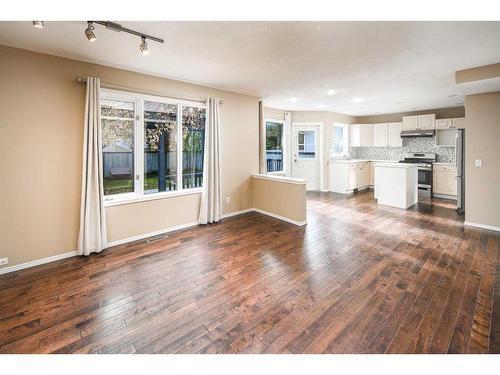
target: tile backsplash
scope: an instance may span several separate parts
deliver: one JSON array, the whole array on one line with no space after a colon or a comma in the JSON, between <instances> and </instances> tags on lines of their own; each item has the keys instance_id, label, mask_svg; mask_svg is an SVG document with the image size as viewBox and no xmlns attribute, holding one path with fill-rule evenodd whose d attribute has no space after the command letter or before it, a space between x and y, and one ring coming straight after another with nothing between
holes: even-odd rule
<instances>
[{"instance_id":1,"label":"tile backsplash","mask_svg":"<svg viewBox=\"0 0 500 375\"><path fill-rule=\"evenodd\" d=\"M435 146L435 137L423 137L421 138L403 138L403 147L351 147L351 158L382 160L398 160L402 158L404 153L415 152L420 152L437 153L437 162L446 162L455 163L455 147L449 147Z\"/></svg>"}]
</instances>

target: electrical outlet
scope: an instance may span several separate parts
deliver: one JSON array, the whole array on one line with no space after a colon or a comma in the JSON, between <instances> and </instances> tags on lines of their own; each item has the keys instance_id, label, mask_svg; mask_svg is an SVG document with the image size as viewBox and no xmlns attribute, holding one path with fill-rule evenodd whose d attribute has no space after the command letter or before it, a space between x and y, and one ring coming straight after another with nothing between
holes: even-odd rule
<instances>
[{"instance_id":1,"label":"electrical outlet","mask_svg":"<svg viewBox=\"0 0 500 375\"><path fill-rule=\"evenodd\" d=\"M475 166L478 167L482 167L482 159L476 159L475 162Z\"/></svg>"},{"instance_id":2,"label":"electrical outlet","mask_svg":"<svg viewBox=\"0 0 500 375\"><path fill-rule=\"evenodd\" d=\"M7 257L5 258L0 258L0 266L7 265L8 263L8 259Z\"/></svg>"},{"instance_id":3,"label":"electrical outlet","mask_svg":"<svg viewBox=\"0 0 500 375\"><path fill-rule=\"evenodd\" d=\"M228 205L231 201L231 197L230 196L226 196L226 202Z\"/></svg>"}]
</instances>

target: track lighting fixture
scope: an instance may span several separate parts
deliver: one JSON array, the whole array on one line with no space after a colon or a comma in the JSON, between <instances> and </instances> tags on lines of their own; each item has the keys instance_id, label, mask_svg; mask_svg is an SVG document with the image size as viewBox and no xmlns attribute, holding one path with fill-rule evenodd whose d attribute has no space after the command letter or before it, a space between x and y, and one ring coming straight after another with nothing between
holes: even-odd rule
<instances>
[{"instance_id":1,"label":"track lighting fixture","mask_svg":"<svg viewBox=\"0 0 500 375\"><path fill-rule=\"evenodd\" d=\"M43 29L44 27L44 21L33 21L33 26L36 28Z\"/></svg>"},{"instance_id":2,"label":"track lighting fixture","mask_svg":"<svg viewBox=\"0 0 500 375\"><path fill-rule=\"evenodd\" d=\"M149 55L150 51L149 51L147 42L145 37L143 35L142 39L142 43L140 45L140 50L143 55Z\"/></svg>"},{"instance_id":3,"label":"track lighting fixture","mask_svg":"<svg viewBox=\"0 0 500 375\"><path fill-rule=\"evenodd\" d=\"M90 42L92 42L96 40L96 37L93 31L96 28L93 26L93 22L89 21L87 22L88 26L86 30L85 29L85 34L87 38Z\"/></svg>"}]
</instances>

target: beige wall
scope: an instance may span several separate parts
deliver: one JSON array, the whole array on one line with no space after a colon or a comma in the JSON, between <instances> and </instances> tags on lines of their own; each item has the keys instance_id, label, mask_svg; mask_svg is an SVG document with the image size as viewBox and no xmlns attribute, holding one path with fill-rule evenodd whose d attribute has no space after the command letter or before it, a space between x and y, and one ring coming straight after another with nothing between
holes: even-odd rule
<instances>
[{"instance_id":1,"label":"beige wall","mask_svg":"<svg viewBox=\"0 0 500 375\"><path fill-rule=\"evenodd\" d=\"M254 208L258 209L301 223L306 221L306 183L292 183L258 177L252 178L253 190L253 202Z\"/></svg>"},{"instance_id":2,"label":"beige wall","mask_svg":"<svg viewBox=\"0 0 500 375\"><path fill-rule=\"evenodd\" d=\"M493 64L472 68L463 70L455 72L455 79L456 83L464 83L473 81L484 80L492 78L500 77L500 63L495 63L497 64Z\"/></svg>"},{"instance_id":3,"label":"beige wall","mask_svg":"<svg viewBox=\"0 0 500 375\"><path fill-rule=\"evenodd\" d=\"M388 114L377 115L367 116L360 116L355 118L355 123L365 124L378 123L397 122L401 122L403 116L413 115L428 114L436 114L436 119L451 118L459 118L465 116L465 107L453 107L451 108L443 108L426 110L409 112Z\"/></svg>"},{"instance_id":4,"label":"beige wall","mask_svg":"<svg viewBox=\"0 0 500 375\"><path fill-rule=\"evenodd\" d=\"M465 221L473 223L500 227L500 147L499 143L500 135L500 92L466 96L465 101L466 123L465 140ZM483 167L475 167L475 159L482 159Z\"/></svg>"},{"instance_id":5,"label":"beige wall","mask_svg":"<svg viewBox=\"0 0 500 375\"><path fill-rule=\"evenodd\" d=\"M0 257L9 257L9 266L76 250L79 218L84 101L85 87L74 82L76 76L99 76L104 83L130 87L168 95L203 98L213 96L225 100L221 110L221 132L223 212L227 213L252 207L251 175L258 172L258 98L103 66L6 47L0 45L0 163L2 174L0 186ZM111 241L190 222L197 217L197 195L183 197L139 203L107 209L108 219L107 223ZM231 203L226 203L225 196L231 196Z\"/></svg>"}]
</instances>

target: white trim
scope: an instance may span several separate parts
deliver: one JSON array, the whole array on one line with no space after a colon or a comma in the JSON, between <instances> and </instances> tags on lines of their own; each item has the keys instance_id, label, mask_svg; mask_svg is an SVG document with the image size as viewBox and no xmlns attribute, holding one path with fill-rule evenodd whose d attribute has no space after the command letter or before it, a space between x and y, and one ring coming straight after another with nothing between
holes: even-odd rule
<instances>
[{"instance_id":1,"label":"white trim","mask_svg":"<svg viewBox=\"0 0 500 375\"><path fill-rule=\"evenodd\" d=\"M291 122L291 151L295 151L293 150L294 140L293 142L294 126L312 126L317 127L317 134L319 138L316 142L316 159L317 160L319 155L318 165L319 173L319 179L318 181L319 189L310 191L320 191L324 186L324 158L325 160L324 151L324 122ZM293 168L290 168L290 175L293 175ZM292 159L292 152L290 152L290 156Z\"/></svg>"},{"instance_id":2,"label":"white trim","mask_svg":"<svg viewBox=\"0 0 500 375\"><path fill-rule=\"evenodd\" d=\"M307 221L303 221L301 222L290 219L279 215L262 210L257 208L253 208L253 211L281 220L298 226L303 226L307 224Z\"/></svg>"},{"instance_id":3,"label":"white trim","mask_svg":"<svg viewBox=\"0 0 500 375\"><path fill-rule=\"evenodd\" d=\"M276 175L264 174L253 174L252 177L254 178L268 180L279 182L283 182L285 183L303 185L301 184L306 184L307 180L306 179L289 177Z\"/></svg>"},{"instance_id":4,"label":"white trim","mask_svg":"<svg viewBox=\"0 0 500 375\"><path fill-rule=\"evenodd\" d=\"M230 212L222 215L222 218L227 218L243 214L254 211L253 210L253 208L250 208L246 209Z\"/></svg>"},{"instance_id":5,"label":"white trim","mask_svg":"<svg viewBox=\"0 0 500 375\"><path fill-rule=\"evenodd\" d=\"M469 222L465 220L464 225L474 227L500 232L500 227L483 224Z\"/></svg>"},{"instance_id":6,"label":"white trim","mask_svg":"<svg viewBox=\"0 0 500 375\"><path fill-rule=\"evenodd\" d=\"M0 275L32 267L64 259L79 255L75 251L65 253L61 254L40 259L8 267L2 268L0 270Z\"/></svg>"},{"instance_id":7,"label":"white trim","mask_svg":"<svg viewBox=\"0 0 500 375\"><path fill-rule=\"evenodd\" d=\"M122 239L114 241L108 242L107 247L108 248L119 245L135 241L141 240L146 238L155 236L166 233L188 228L198 225L198 222L192 222L183 224L155 231L143 234Z\"/></svg>"},{"instance_id":8,"label":"white trim","mask_svg":"<svg viewBox=\"0 0 500 375\"><path fill-rule=\"evenodd\" d=\"M179 191L175 191L156 193L148 194L141 196L134 195L134 197L126 197L118 198L110 200L104 200L104 206L107 207L144 202L153 200L164 199L182 196L196 194L201 194L203 188L194 188L190 189L184 189Z\"/></svg>"},{"instance_id":9,"label":"white trim","mask_svg":"<svg viewBox=\"0 0 500 375\"><path fill-rule=\"evenodd\" d=\"M457 196L455 195L449 195L433 193L433 197L438 198L453 200L456 200L457 198Z\"/></svg>"},{"instance_id":10,"label":"white trim","mask_svg":"<svg viewBox=\"0 0 500 375\"><path fill-rule=\"evenodd\" d=\"M265 165L266 173L286 173L287 162L285 156L287 151L285 142L286 138L285 121L283 118L282 120L270 118L265 118L263 123L264 129L263 128L264 140L264 155L266 158L267 154L267 122L278 123L282 125L282 162L282 170L273 172L267 172L267 160Z\"/></svg>"}]
</instances>

